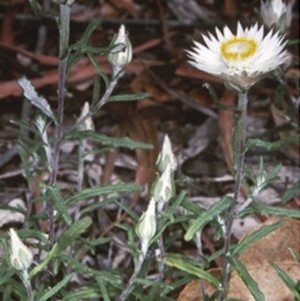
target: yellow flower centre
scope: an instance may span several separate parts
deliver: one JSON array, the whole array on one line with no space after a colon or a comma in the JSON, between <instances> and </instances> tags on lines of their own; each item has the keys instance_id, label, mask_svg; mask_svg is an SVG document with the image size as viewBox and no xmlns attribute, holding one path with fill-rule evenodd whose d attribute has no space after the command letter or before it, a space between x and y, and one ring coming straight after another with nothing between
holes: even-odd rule
<instances>
[{"instance_id":1,"label":"yellow flower centre","mask_svg":"<svg viewBox=\"0 0 300 301\"><path fill-rule=\"evenodd\" d=\"M234 36L221 44L220 49L221 55L227 60L232 60L236 61L238 60L242 60L242 61L254 55L257 50L258 46L256 41L252 38L246 37L240 37Z\"/></svg>"}]
</instances>

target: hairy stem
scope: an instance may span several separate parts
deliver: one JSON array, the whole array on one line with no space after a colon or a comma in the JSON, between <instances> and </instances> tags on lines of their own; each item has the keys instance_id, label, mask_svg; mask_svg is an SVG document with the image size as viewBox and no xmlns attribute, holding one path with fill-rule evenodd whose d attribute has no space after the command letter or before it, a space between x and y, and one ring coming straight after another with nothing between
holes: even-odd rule
<instances>
[{"instance_id":1,"label":"hairy stem","mask_svg":"<svg viewBox=\"0 0 300 301\"><path fill-rule=\"evenodd\" d=\"M248 97L247 92L243 93L239 93L238 98L238 110L235 116L234 134L233 141L233 149L235 178L234 197L235 200L238 201L240 193L241 183L243 175L243 170L245 154L244 145L245 147L246 133L246 123L247 111ZM228 219L226 223L226 233L224 245L224 256L222 268L222 288L219 300L222 301L226 300L228 283L230 271L230 266L229 262L227 258L230 254L230 245L232 233L232 229L234 218L235 209L235 205L231 205L230 211Z\"/></svg>"},{"instance_id":2,"label":"hairy stem","mask_svg":"<svg viewBox=\"0 0 300 301\"><path fill-rule=\"evenodd\" d=\"M81 191L83 187L84 167L84 161L85 151L87 143L87 139L81 139L83 140L79 141L78 152L78 174L77 191L79 192ZM74 217L74 221L75 221L79 220L80 214L80 202L77 202L76 204Z\"/></svg>"},{"instance_id":3,"label":"hairy stem","mask_svg":"<svg viewBox=\"0 0 300 301\"><path fill-rule=\"evenodd\" d=\"M60 4L60 15L58 27L59 27L59 55L58 78L58 105L57 109L58 113L58 121L59 125L56 125L55 134L55 141L53 147L52 159L51 162L50 185L54 185L56 183L58 168L59 157L60 147L60 139L62 135L61 125L63 124L64 106L65 91L67 66L68 54L69 34L70 24L70 6L62 4ZM49 238L51 245L51 249L53 245L55 237L54 232L54 208L53 204L50 200L48 203L48 209L50 226L49 233Z\"/></svg>"},{"instance_id":4,"label":"hairy stem","mask_svg":"<svg viewBox=\"0 0 300 301\"><path fill-rule=\"evenodd\" d=\"M202 244L201 237L202 231L199 231L195 233L196 243L198 254L198 259L201 264L202 264L202 268L204 268L203 255ZM200 286L201 292L204 297L205 294L205 284L203 279L200 279Z\"/></svg>"},{"instance_id":5,"label":"hairy stem","mask_svg":"<svg viewBox=\"0 0 300 301\"><path fill-rule=\"evenodd\" d=\"M123 301L126 300L128 293L132 286L140 271L145 258L145 257L144 253L141 253L139 257L138 261L133 274L132 275L125 288L120 296L117 300L119 301Z\"/></svg>"},{"instance_id":6,"label":"hairy stem","mask_svg":"<svg viewBox=\"0 0 300 301\"><path fill-rule=\"evenodd\" d=\"M160 283L163 283L164 273L165 261L165 257L164 244L163 235L161 234L158 240L159 250L161 259L158 264L159 264L159 279ZM162 221L161 210L158 215L158 229L161 229L162 225ZM160 290L160 294L161 296L161 292Z\"/></svg>"},{"instance_id":7,"label":"hairy stem","mask_svg":"<svg viewBox=\"0 0 300 301\"><path fill-rule=\"evenodd\" d=\"M26 289L27 295L29 301L33 301L34 300L32 290L31 282L30 282L28 273L27 269L20 271L21 275L21 279Z\"/></svg>"}]
</instances>

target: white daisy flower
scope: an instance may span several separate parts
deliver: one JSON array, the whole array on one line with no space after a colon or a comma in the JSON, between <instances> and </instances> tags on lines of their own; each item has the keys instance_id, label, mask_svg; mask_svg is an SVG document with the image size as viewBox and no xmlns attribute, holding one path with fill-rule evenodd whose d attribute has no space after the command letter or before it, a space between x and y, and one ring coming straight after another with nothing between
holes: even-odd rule
<instances>
[{"instance_id":1,"label":"white daisy flower","mask_svg":"<svg viewBox=\"0 0 300 301\"><path fill-rule=\"evenodd\" d=\"M269 28L274 27L279 30L283 33L290 27L292 20L292 9L294 2L295 1L292 1L287 4L285 3L281 0L268 0L265 2L261 1L261 8L260 10L261 16L265 25Z\"/></svg>"},{"instance_id":2,"label":"white daisy flower","mask_svg":"<svg viewBox=\"0 0 300 301\"><path fill-rule=\"evenodd\" d=\"M235 36L227 26L225 26L223 32L216 28L216 37L208 32L208 37L203 35L204 42L206 43L207 47L199 43L194 41L195 44L194 51L186 51L191 59L190 64L198 69L221 78L234 89L246 91L261 78L265 74L275 69L281 65L289 61L290 55L284 49L286 42L283 42L283 37L279 36L279 32L273 34L272 29L264 38L264 30L262 26L259 30L257 24L249 28L243 29L240 23L237 24L237 33Z\"/></svg>"}]
</instances>

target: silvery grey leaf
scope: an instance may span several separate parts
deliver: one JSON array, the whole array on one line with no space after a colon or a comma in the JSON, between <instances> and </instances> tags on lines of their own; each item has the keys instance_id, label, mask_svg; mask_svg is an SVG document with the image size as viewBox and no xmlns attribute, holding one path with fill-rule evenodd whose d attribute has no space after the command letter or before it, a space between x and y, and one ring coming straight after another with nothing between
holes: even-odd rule
<instances>
[{"instance_id":1,"label":"silvery grey leaf","mask_svg":"<svg viewBox=\"0 0 300 301\"><path fill-rule=\"evenodd\" d=\"M31 82L24 77L21 77L18 81L19 85L20 85L24 92L24 95L32 104L33 105L39 109L52 120L56 123L56 119L47 101L44 97L38 95L31 83Z\"/></svg>"}]
</instances>

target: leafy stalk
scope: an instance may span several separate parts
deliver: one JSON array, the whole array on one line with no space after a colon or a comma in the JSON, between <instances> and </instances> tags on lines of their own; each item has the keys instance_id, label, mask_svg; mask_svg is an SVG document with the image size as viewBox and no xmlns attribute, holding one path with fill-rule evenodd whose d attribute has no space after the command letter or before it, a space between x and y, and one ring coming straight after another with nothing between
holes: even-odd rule
<instances>
[{"instance_id":1,"label":"leafy stalk","mask_svg":"<svg viewBox=\"0 0 300 301\"><path fill-rule=\"evenodd\" d=\"M59 55L58 78L58 124L55 128L55 141L53 147L52 161L50 162L51 166L50 181L49 180L50 185L55 185L57 177L60 148L61 143L60 139L62 135L61 125L63 124L64 106L65 91L66 81L67 65L68 55L69 35L70 27L70 6L66 4L60 4L59 7L60 11L59 24ZM53 246L55 237L54 232L54 204L49 200L47 205L48 209L50 225L49 236L51 247Z\"/></svg>"},{"instance_id":2,"label":"leafy stalk","mask_svg":"<svg viewBox=\"0 0 300 301\"><path fill-rule=\"evenodd\" d=\"M134 273L132 275L125 288L118 299L116 300L121 301L125 301L131 288L132 288L134 282L138 275L138 274L140 271L145 258L145 255L142 251L139 256L138 261L135 267Z\"/></svg>"},{"instance_id":3,"label":"leafy stalk","mask_svg":"<svg viewBox=\"0 0 300 301\"><path fill-rule=\"evenodd\" d=\"M243 170L245 154L246 127L247 107L248 101L248 97L247 92L239 92L238 97L238 111L236 112L235 121L233 142L234 164L235 177L234 198L237 202L240 194L241 183L243 175ZM226 223L226 229L224 247L224 258L222 268L222 288L219 300L222 301L226 299L228 285L228 281L231 268L227 256L231 255L230 254L230 245L232 233L232 229L235 213L235 204L231 204L230 211L228 219Z\"/></svg>"}]
</instances>

